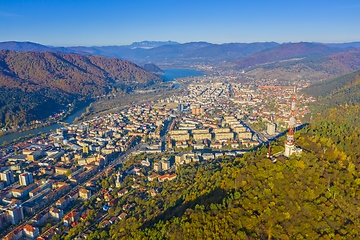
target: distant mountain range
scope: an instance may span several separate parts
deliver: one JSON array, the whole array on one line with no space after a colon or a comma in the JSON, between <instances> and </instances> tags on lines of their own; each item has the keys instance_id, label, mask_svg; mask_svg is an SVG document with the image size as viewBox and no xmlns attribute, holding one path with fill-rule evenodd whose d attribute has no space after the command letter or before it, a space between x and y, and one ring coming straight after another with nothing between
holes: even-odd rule
<instances>
[{"instance_id":1,"label":"distant mountain range","mask_svg":"<svg viewBox=\"0 0 360 240\"><path fill-rule=\"evenodd\" d=\"M185 63L197 63L206 62L215 63L221 61L227 61L246 56L255 52L280 45L274 42L254 43L237 43L215 44L204 42L193 42L181 44L176 42L169 41L165 42L155 42L145 41L143 42L136 42L130 45L118 46L68 47L58 47L46 46L35 43L27 42L6 42L0 43L0 49L6 49L14 51L47 51L61 53L69 53L85 55L95 55L129 60L139 64L153 63L158 64Z\"/></svg>"},{"instance_id":2,"label":"distant mountain range","mask_svg":"<svg viewBox=\"0 0 360 240\"><path fill-rule=\"evenodd\" d=\"M356 48L360 48L360 42L327 44L302 42L298 43L287 43L281 44L274 42L234 43L214 44L206 42L198 42L180 43L172 41L145 41L141 42L135 42L129 45L111 46L99 46L85 47L81 46L67 47L59 47L47 46L36 43L28 42L4 42L0 43L0 49L6 49L14 51L47 51L59 53L65 53L85 55L93 55L124 59L134 62L140 65L151 63L159 65L170 65L205 63L215 64L221 62L228 61L234 63L240 68L244 68L288 59L298 57L314 58L327 56L331 54L347 51Z\"/></svg>"},{"instance_id":3,"label":"distant mountain range","mask_svg":"<svg viewBox=\"0 0 360 240\"><path fill-rule=\"evenodd\" d=\"M129 45L124 45L131 48L133 49L136 48L144 48L146 49L158 47L165 45L173 45L180 44L180 43L172 41L144 41L140 42L135 42Z\"/></svg>"},{"instance_id":4,"label":"distant mountain range","mask_svg":"<svg viewBox=\"0 0 360 240\"><path fill-rule=\"evenodd\" d=\"M319 43L317 44L322 44L329 47L340 48L360 48L360 42L352 42L348 43Z\"/></svg>"},{"instance_id":5,"label":"distant mountain range","mask_svg":"<svg viewBox=\"0 0 360 240\"><path fill-rule=\"evenodd\" d=\"M332 48L321 44L317 44L305 42L300 43L283 44L273 48L267 49L251 54L250 55L233 61L239 68L244 68L261 64L268 63L294 58L304 58L324 56L331 54L341 52L345 50L338 48Z\"/></svg>"},{"instance_id":6,"label":"distant mountain range","mask_svg":"<svg viewBox=\"0 0 360 240\"><path fill-rule=\"evenodd\" d=\"M275 78L284 80L307 79L317 81L315 80L328 79L360 69L360 49L348 49L342 52L332 54L328 53L312 53L305 55L298 55L277 61L269 62L262 64L254 64L251 67L243 68L247 74L257 78Z\"/></svg>"},{"instance_id":7,"label":"distant mountain range","mask_svg":"<svg viewBox=\"0 0 360 240\"><path fill-rule=\"evenodd\" d=\"M23 123L32 119L38 119L49 115L62 105L79 98L87 98L101 96L111 91L112 93L128 91L135 88L148 86L163 81L161 77L149 72L129 61L95 56L85 56L74 54L68 54L48 52L18 52L6 50L0 50L0 126L8 122L16 124ZM28 46L40 48L42 47L30 44Z\"/></svg>"},{"instance_id":8,"label":"distant mountain range","mask_svg":"<svg viewBox=\"0 0 360 240\"><path fill-rule=\"evenodd\" d=\"M199 42L179 43L171 41L144 41L122 46L62 47L45 46L40 44L28 42L6 42L0 43L0 49L8 49L14 51L47 51L61 53L102 56L113 58L124 59L134 62L140 65L152 63L164 67L189 67L199 64L210 64L225 69L234 68L241 69L253 75L261 78L274 77L279 79L290 80L299 78L318 79L330 78L356 70L360 68L360 63L358 55L358 50L360 46L360 42L327 44L305 42L280 44L275 42L237 43L214 44L206 42Z\"/></svg>"}]
</instances>

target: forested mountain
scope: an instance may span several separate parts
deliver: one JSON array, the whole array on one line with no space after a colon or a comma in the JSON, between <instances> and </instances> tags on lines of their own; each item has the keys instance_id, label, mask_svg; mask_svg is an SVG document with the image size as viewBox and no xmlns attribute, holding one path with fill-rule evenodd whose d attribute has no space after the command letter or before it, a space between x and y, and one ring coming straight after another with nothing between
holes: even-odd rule
<instances>
[{"instance_id":1,"label":"forested mountain","mask_svg":"<svg viewBox=\"0 0 360 240\"><path fill-rule=\"evenodd\" d=\"M279 44L274 42L250 43L237 43L215 44L204 42L188 42L190 43L164 45L151 48L130 48L126 46L114 46L92 47L92 51L105 56L109 54L114 55L119 58L126 59L139 63L148 63L150 62L158 64L181 63L209 62L214 63L221 61L230 60L237 58L246 56L257 51L273 47ZM81 51L86 51L82 47ZM74 51L76 48L72 48Z\"/></svg>"},{"instance_id":2,"label":"forested mountain","mask_svg":"<svg viewBox=\"0 0 360 240\"><path fill-rule=\"evenodd\" d=\"M164 73L163 70L162 70L157 66L154 64L149 63L151 64L146 64L142 67L147 71L157 73Z\"/></svg>"},{"instance_id":3,"label":"forested mountain","mask_svg":"<svg viewBox=\"0 0 360 240\"><path fill-rule=\"evenodd\" d=\"M88 54L109 57L113 57L130 60L139 64L154 63L159 64L205 62L215 62L235 59L246 56L252 53L276 46L280 44L274 42L252 43L237 43L215 44L204 42L191 42L182 44L170 41L166 42L157 42L146 41L142 42L136 42L130 45L118 46L69 47L55 47L45 46L38 44L26 42L6 42L0 43L0 49L7 49L15 51L50 51L60 53L74 53L84 55Z\"/></svg>"},{"instance_id":4,"label":"forested mountain","mask_svg":"<svg viewBox=\"0 0 360 240\"><path fill-rule=\"evenodd\" d=\"M344 51L343 49L333 48L328 47L323 45L305 42L301 42L298 43L283 44L273 48L264 50L259 52L256 52L246 57L241 58L233 61L239 68L245 68L262 64L268 63L295 58L311 58L328 55L339 52Z\"/></svg>"},{"instance_id":5,"label":"forested mountain","mask_svg":"<svg viewBox=\"0 0 360 240\"><path fill-rule=\"evenodd\" d=\"M79 54L86 55L87 53L88 52L82 50L90 49L92 48L86 48L82 49L81 47L77 47L73 49L71 48L73 47L59 47L47 46L36 43L30 42L22 42L10 41L8 42L0 42L0 50L6 50L24 52L28 51L45 52L65 53L74 54Z\"/></svg>"},{"instance_id":6,"label":"forested mountain","mask_svg":"<svg viewBox=\"0 0 360 240\"><path fill-rule=\"evenodd\" d=\"M308 94L317 97L318 101L313 104L313 120L318 121L325 118L332 121L339 123L345 122L355 127L360 128L360 70L339 77L316 83L305 89L303 91Z\"/></svg>"},{"instance_id":7,"label":"forested mountain","mask_svg":"<svg viewBox=\"0 0 360 240\"><path fill-rule=\"evenodd\" d=\"M22 51L52 51L52 47L48 47L37 43L29 42L22 42L10 41L8 42L1 42L0 45L0 50Z\"/></svg>"},{"instance_id":8,"label":"forested mountain","mask_svg":"<svg viewBox=\"0 0 360 240\"><path fill-rule=\"evenodd\" d=\"M357 101L357 98L348 98L351 96L347 95L344 99L340 100L346 92L351 92L355 94L359 93L357 86L360 80L360 70L347 74L331 79L324 81L318 82L303 90L304 92L317 98L321 97L320 100L323 98L334 100L339 103L344 103L349 100Z\"/></svg>"},{"instance_id":9,"label":"forested mountain","mask_svg":"<svg viewBox=\"0 0 360 240\"><path fill-rule=\"evenodd\" d=\"M6 50L0 50L0 88L2 93L0 96L0 124L4 124L7 122L18 123L30 120L36 117L42 117L57 109L59 105L71 102L74 99L83 97L87 98L100 96L106 94L111 91L127 91L133 88L148 86L155 83L163 81L162 79L154 74L146 71L133 63L123 60L92 56L85 56L70 54L63 54L48 52L17 52Z\"/></svg>"},{"instance_id":10,"label":"forested mountain","mask_svg":"<svg viewBox=\"0 0 360 240\"><path fill-rule=\"evenodd\" d=\"M360 235L359 227L360 221L360 204L359 157L360 131L347 124L324 121L313 124L311 129L307 127L296 133L296 144L304 150L302 156L293 156L288 159L280 157L275 164L266 158L267 147L264 146L254 152L246 154L242 157L223 157L213 160L183 165L176 169L178 176L174 181L161 183L155 181L150 184L150 188L158 188L162 190L157 196L142 200L140 191L131 189L131 194L117 199L117 190L112 193L116 200L108 211L110 218L123 212L122 205L135 203L134 209L126 212L132 215L104 229L94 219L102 210L103 202L97 203L95 199L88 202L86 206L93 210L89 213L89 217L61 238L66 240L74 238L80 232L86 231L89 226L95 226L86 239L289 239L358 239ZM276 152L283 150L285 136L272 144L272 149ZM99 181L100 187L113 182L110 178ZM149 187L141 179L139 185ZM129 185L123 187L131 188L133 182L129 180Z\"/></svg>"},{"instance_id":11,"label":"forested mountain","mask_svg":"<svg viewBox=\"0 0 360 240\"><path fill-rule=\"evenodd\" d=\"M215 44L209 45L209 46L197 49L187 54L185 57L192 58L196 58L205 59L210 62L226 61L237 58L242 57L248 56L248 55L265 49L272 48L280 44L273 42L256 42L254 43L235 43Z\"/></svg>"},{"instance_id":12,"label":"forested mountain","mask_svg":"<svg viewBox=\"0 0 360 240\"><path fill-rule=\"evenodd\" d=\"M225 61L231 61L241 68L251 67L294 58L299 58L305 61L322 58L335 53L352 51L360 47L358 42L338 44L309 43L305 42L281 44L273 42L235 43L214 44L205 42L191 42L182 44L170 41L165 42L157 41L151 41L135 42L129 45L113 46L101 46L83 47L85 46L61 47L45 46L40 44L28 42L13 42L0 42L0 49L6 49L14 51L47 51L59 53L64 53L86 55L94 55L115 58L126 59L143 65L149 63L162 64L166 65L177 64L208 63L216 64Z\"/></svg>"},{"instance_id":13,"label":"forested mountain","mask_svg":"<svg viewBox=\"0 0 360 240\"><path fill-rule=\"evenodd\" d=\"M343 48L360 48L360 42L349 42L347 43L322 43L325 45L330 47Z\"/></svg>"},{"instance_id":14,"label":"forested mountain","mask_svg":"<svg viewBox=\"0 0 360 240\"><path fill-rule=\"evenodd\" d=\"M260 78L274 78L287 80L298 79L306 79L319 80L328 79L360 69L360 49L351 49L341 53L337 53L325 56L320 54L319 55L295 58L254 66L246 69L247 74Z\"/></svg>"}]
</instances>

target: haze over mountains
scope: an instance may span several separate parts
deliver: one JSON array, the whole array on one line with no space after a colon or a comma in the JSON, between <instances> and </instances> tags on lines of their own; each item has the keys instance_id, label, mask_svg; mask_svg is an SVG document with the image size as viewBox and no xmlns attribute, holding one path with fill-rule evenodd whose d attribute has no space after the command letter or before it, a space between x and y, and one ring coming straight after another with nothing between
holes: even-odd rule
<instances>
[{"instance_id":1,"label":"haze over mountains","mask_svg":"<svg viewBox=\"0 0 360 240\"><path fill-rule=\"evenodd\" d=\"M147 65L141 68L134 64L120 59L130 60L140 65L155 64L164 67L196 67L204 65L212 66L221 71L229 69L243 70L246 75L256 78L276 78L284 81L304 78L315 80L331 78L360 69L360 55L359 42L339 44L326 44L302 42L281 44L274 42L237 43L214 44L206 42L191 42L182 44L175 42L143 41L124 46L78 47L56 47L27 42L6 42L0 43L0 49L9 49L0 51L0 84L2 95L0 102L1 113L0 122L19 122L39 117L38 111L33 110L38 114L29 115L31 109L46 109L42 104L47 101L53 107L45 111L41 117L63 104L80 97L93 97L113 91L126 91L130 88L148 86L163 80L149 71L162 71L153 65ZM6 92L10 92L16 97L9 102ZM25 98L32 100L24 104ZM12 116L24 116L19 119Z\"/></svg>"},{"instance_id":2,"label":"haze over mountains","mask_svg":"<svg viewBox=\"0 0 360 240\"><path fill-rule=\"evenodd\" d=\"M252 54L246 57L235 60L234 61L239 68L244 68L260 64L275 62L281 60L290 59L295 57L300 58L308 57L306 58L314 57L325 56L327 55L344 51L343 49L327 47L327 46L320 44L316 44L304 42L297 43L285 44L279 45L273 48L263 50Z\"/></svg>"},{"instance_id":3,"label":"haze over mountains","mask_svg":"<svg viewBox=\"0 0 360 240\"><path fill-rule=\"evenodd\" d=\"M180 43L169 41L165 42L157 41L144 41L122 46L60 47L47 46L35 43L27 42L6 42L0 43L0 49L6 49L14 51L47 51L61 53L68 53L84 55L93 55L124 59L128 60L140 65L152 63L165 67L180 66L189 66L197 64L225 65L247 70L250 67L257 67L279 62L286 60L297 63L301 62L305 64L311 60L314 68L310 71L317 71L318 65L317 61L323 62L337 56L333 54L344 53L349 54L342 60L349 62L353 67L347 71L337 71L341 74L350 72L356 70L360 65L357 58L354 54L360 46L360 42L327 44L303 42L297 43L287 43L281 44L274 42L234 43L214 44L206 42L198 42ZM330 76L335 76L330 73L326 72ZM326 57L334 55L328 58ZM348 63L342 64L347 65Z\"/></svg>"},{"instance_id":4,"label":"haze over mountains","mask_svg":"<svg viewBox=\"0 0 360 240\"><path fill-rule=\"evenodd\" d=\"M264 49L273 47L279 44L274 42L256 43L237 43L215 44L204 42L192 42L182 44L170 41L166 42L153 42L145 41L143 42L136 42L130 45L122 46L112 46L74 47L51 47L29 42L6 42L0 43L0 49L6 49L14 51L48 51L62 53L71 53L87 55L87 54L118 58L129 60L139 64L143 64L151 62L156 63L170 63L183 61L188 62L212 62L232 60L238 58L246 56L254 52L260 51Z\"/></svg>"}]
</instances>

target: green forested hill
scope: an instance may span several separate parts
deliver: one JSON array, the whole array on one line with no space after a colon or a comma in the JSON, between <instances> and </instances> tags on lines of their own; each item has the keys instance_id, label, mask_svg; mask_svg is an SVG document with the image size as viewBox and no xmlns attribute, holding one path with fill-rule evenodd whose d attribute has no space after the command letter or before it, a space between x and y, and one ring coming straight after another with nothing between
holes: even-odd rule
<instances>
[{"instance_id":1,"label":"green forested hill","mask_svg":"<svg viewBox=\"0 0 360 240\"><path fill-rule=\"evenodd\" d=\"M89 98L104 95L111 91L125 91L134 88L147 86L163 80L154 74L147 71L128 61L94 56L83 56L72 54L65 54L46 52L17 52L5 50L0 50L0 91L4 92L0 97L0 124L4 124L8 122L16 124L29 120L43 117L49 114L48 109L52 111L56 110L62 104L71 102L74 99L81 97Z\"/></svg>"},{"instance_id":2,"label":"green forested hill","mask_svg":"<svg viewBox=\"0 0 360 240\"><path fill-rule=\"evenodd\" d=\"M117 198L117 190L112 193L117 202L110 207L108 219L123 212L122 205L135 203L135 208L124 211L130 216L112 225L103 228L92 218L102 211L102 207L107 201L97 202L95 199L86 203L85 208L92 209L90 216L67 234L60 235L57 239L72 239L81 232L91 229L87 239L325 239L360 239L360 132L354 111L357 107L358 81L358 72L355 73L314 85L319 87L315 96L322 96L314 109L316 118L311 127L306 127L295 133L296 144L304 150L301 156L292 156L288 159L279 157L275 164L266 158L267 147L263 146L255 151L247 153L242 157L223 157L213 160L179 166L176 170L178 177L173 181L161 183L157 182L147 182L143 179L137 182L148 189L158 188L162 191L155 197L138 190L130 190L129 194L121 198ZM278 152L284 149L285 136L272 143L272 152ZM99 185L105 187L113 183L112 177L100 180ZM131 189L133 181L125 178L127 188ZM320 86L333 86L328 89Z\"/></svg>"},{"instance_id":3,"label":"green forested hill","mask_svg":"<svg viewBox=\"0 0 360 240\"><path fill-rule=\"evenodd\" d=\"M35 119L43 119L47 117L52 114L54 110L59 109L63 105L71 101L75 97L47 89L43 89L38 91L25 92L20 89L14 88L0 87L0 125L7 123L16 125L20 123L25 123L30 120Z\"/></svg>"},{"instance_id":4,"label":"green forested hill","mask_svg":"<svg viewBox=\"0 0 360 240\"><path fill-rule=\"evenodd\" d=\"M357 87L359 73L357 72L317 84L305 91L321 98L314 108L316 119L310 128L306 127L295 134L296 144L304 150L301 156L293 156L288 159L280 158L275 164L266 158L267 147L262 147L256 151L237 158L225 157L209 162L193 163L179 167L176 171L179 177L171 182L161 183L151 183L147 186L162 188L162 192L148 201L142 200L139 194L133 193L121 199L109 212L116 215L122 212L121 206L126 203L137 203L135 209L128 212L129 218L104 229L97 227L88 239L260 239L360 239L360 131L356 117L359 89ZM285 136L272 143L274 153L283 150ZM80 229L86 229L86 221L63 239L70 239ZM95 202L88 205L95 206Z\"/></svg>"},{"instance_id":5,"label":"green forested hill","mask_svg":"<svg viewBox=\"0 0 360 240\"><path fill-rule=\"evenodd\" d=\"M268 148L263 147L255 152L246 154L242 157L223 157L216 160L193 163L179 167L176 171L178 177L173 181L165 183L137 181L141 185L151 189L157 186L162 191L155 198L134 189L127 195L121 198L117 198L117 191L113 192L116 201L109 210L110 218L123 212L122 205L129 203L136 203L135 209L124 211L130 214L126 219L102 229L99 224L93 220L94 216L103 211L102 207L106 202L96 202L95 199L86 203L85 208L93 209L88 218L70 231L68 235L61 235L62 239L72 239L77 235L90 227L92 233L88 235L88 239L358 239L360 235L360 201L359 156L360 132L349 125L324 122L320 122L311 129L305 128L296 134L296 142L304 151L302 156L285 159L281 158L274 164L265 157ZM274 151L281 150L284 143L284 137L278 142L273 144ZM107 180L101 180L100 185L106 186L106 181L112 182L111 177Z\"/></svg>"},{"instance_id":6,"label":"green forested hill","mask_svg":"<svg viewBox=\"0 0 360 240\"><path fill-rule=\"evenodd\" d=\"M320 82L314 84L304 90L304 92L315 97L320 97L338 101L344 102L349 100L349 98L342 98L344 94L347 90L351 90L354 94L359 92L357 86L360 81L360 70L354 72L340 76L335 78Z\"/></svg>"},{"instance_id":7,"label":"green forested hill","mask_svg":"<svg viewBox=\"0 0 360 240\"><path fill-rule=\"evenodd\" d=\"M330 120L339 123L345 122L359 128L360 126L360 70L344 75L339 77L320 82L312 85L302 91L319 99L313 104L312 108L314 121L318 121L324 119Z\"/></svg>"}]
</instances>

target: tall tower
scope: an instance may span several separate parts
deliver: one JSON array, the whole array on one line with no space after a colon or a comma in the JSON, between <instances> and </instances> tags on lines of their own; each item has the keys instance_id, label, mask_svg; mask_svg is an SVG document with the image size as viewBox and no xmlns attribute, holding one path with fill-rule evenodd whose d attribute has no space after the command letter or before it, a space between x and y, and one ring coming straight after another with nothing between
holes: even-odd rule
<instances>
[{"instance_id":1,"label":"tall tower","mask_svg":"<svg viewBox=\"0 0 360 240\"><path fill-rule=\"evenodd\" d=\"M295 114L296 96L296 89L294 86L294 92L292 98L291 109L289 126L289 130L287 135L287 139L285 145L285 151L284 155L287 157L288 157L293 154L296 150L295 144L294 141L294 137L295 119Z\"/></svg>"}]
</instances>

